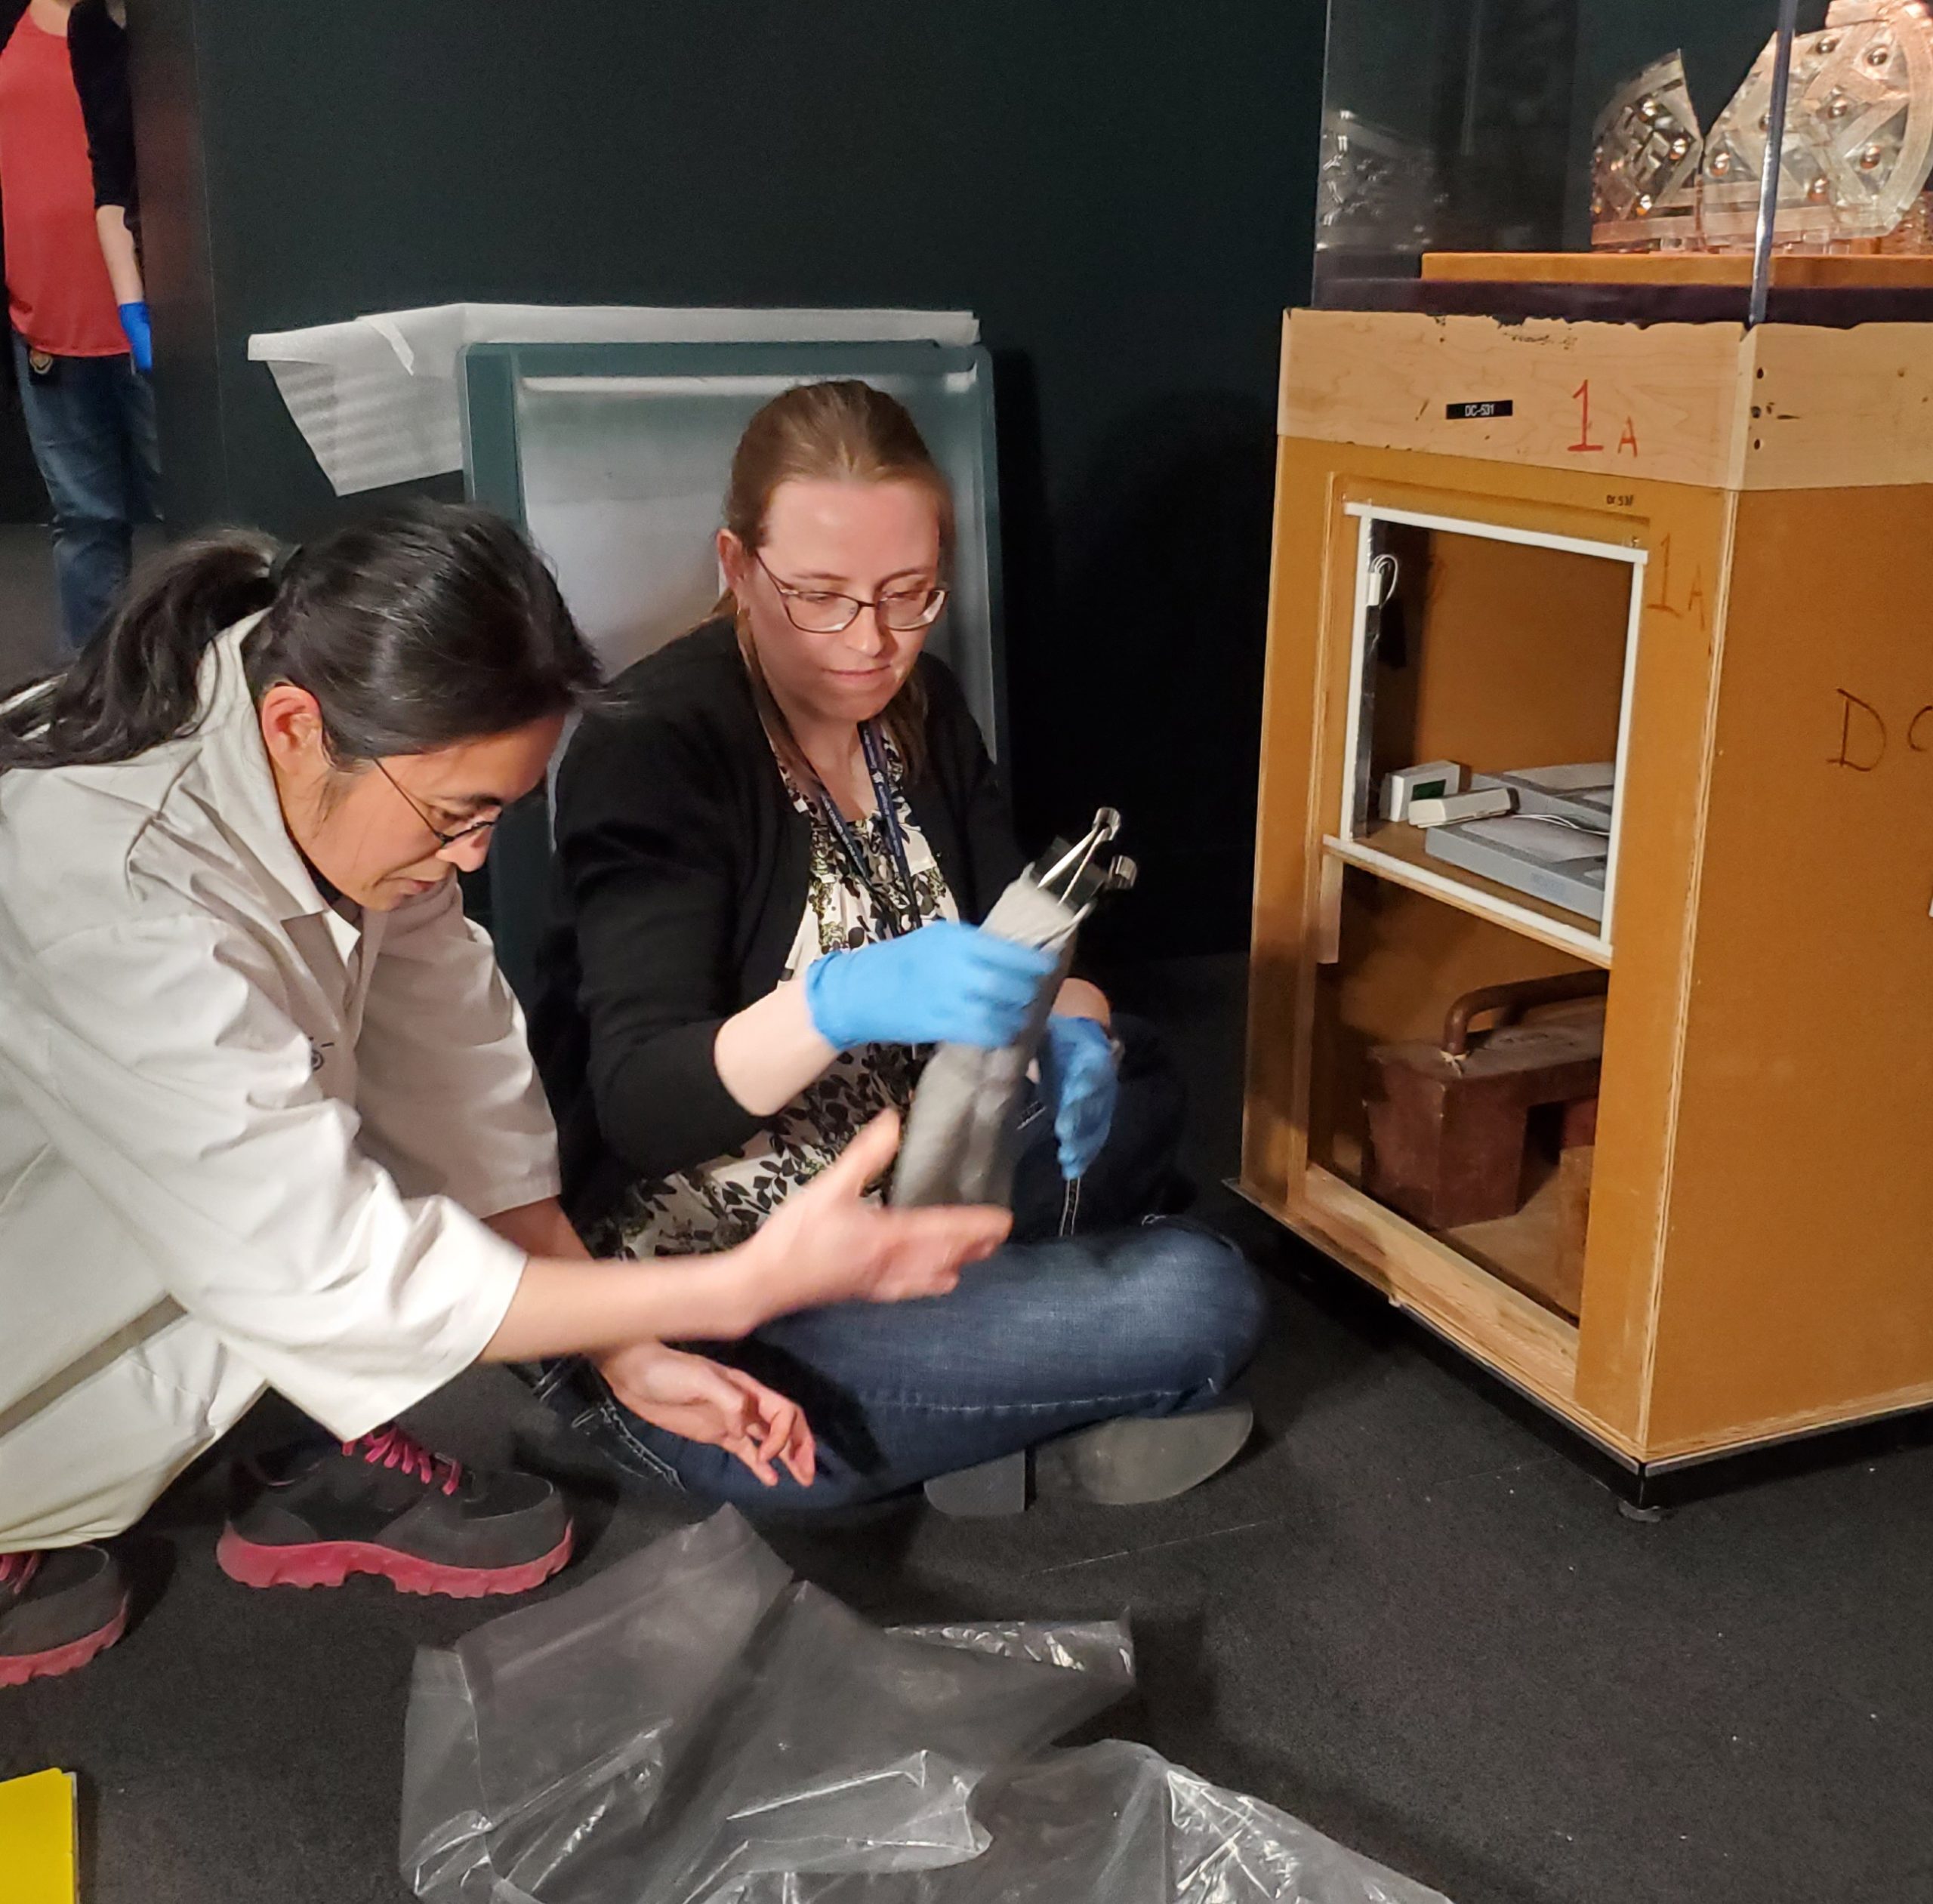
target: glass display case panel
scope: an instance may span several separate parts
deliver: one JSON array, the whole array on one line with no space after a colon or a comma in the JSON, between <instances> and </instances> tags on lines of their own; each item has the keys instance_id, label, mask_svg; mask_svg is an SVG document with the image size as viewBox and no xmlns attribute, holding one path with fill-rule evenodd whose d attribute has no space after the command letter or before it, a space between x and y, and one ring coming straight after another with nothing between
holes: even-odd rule
<instances>
[{"instance_id":1,"label":"glass display case panel","mask_svg":"<svg viewBox=\"0 0 1933 1904\"><path fill-rule=\"evenodd\" d=\"M608 671L614 673L700 621L720 593L714 546L732 454L747 421L768 400L802 381L857 377L903 402L949 482L954 502L955 538L948 605L926 641L954 670L991 749L1000 750L1004 729L999 614L999 539L991 360L984 348L920 343L472 345L464 354L466 470L471 494L516 519L553 564L567 602Z\"/></svg>"},{"instance_id":2,"label":"glass display case panel","mask_svg":"<svg viewBox=\"0 0 1933 1904\"><path fill-rule=\"evenodd\" d=\"M956 517L948 601L926 644L952 667L991 751L1004 752L1005 709L998 506L991 358L984 348L917 343L477 344L464 350L461 371L466 480L470 494L518 522L551 563L564 596L608 673L615 673L697 624L720 593L714 546L732 454L746 423L765 402L795 384L825 378L859 377L904 402L951 487ZM466 898L492 932L501 966L526 1006L535 996L536 947L551 846L548 803L541 793L507 813L495 836L485 887Z\"/></svg>"},{"instance_id":3,"label":"glass display case panel","mask_svg":"<svg viewBox=\"0 0 1933 1904\"><path fill-rule=\"evenodd\" d=\"M1578 316L1750 316L1762 197L1772 199L1762 286L1924 293L1932 288L1933 14L1916 0L1330 0L1316 217L1314 301L1319 306L1565 316L1562 295L1525 304L1524 285L1566 288ZM1775 192L1766 193L1766 155L1780 127ZM1782 14L1795 26L1781 63Z\"/></svg>"}]
</instances>

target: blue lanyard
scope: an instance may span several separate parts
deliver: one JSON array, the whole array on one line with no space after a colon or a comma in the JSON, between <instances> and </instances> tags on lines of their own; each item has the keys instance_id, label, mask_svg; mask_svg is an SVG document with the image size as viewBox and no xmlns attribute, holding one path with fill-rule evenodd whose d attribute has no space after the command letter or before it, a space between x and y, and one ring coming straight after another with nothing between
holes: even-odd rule
<instances>
[{"instance_id":1,"label":"blue lanyard","mask_svg":"<svg viewBox=\"0 0 1933 1904\"><path fill-rule=\"evenodd\" d=\"M822 783L815 791L820 810L857 878L873 900L888 936L896 937L920 924L917 896L883 749L874 722L861 725L860 738L878 813L904 896L903 910L898 896L881 890L875 867L851 825Z\"/></svg>"}]
</instances>

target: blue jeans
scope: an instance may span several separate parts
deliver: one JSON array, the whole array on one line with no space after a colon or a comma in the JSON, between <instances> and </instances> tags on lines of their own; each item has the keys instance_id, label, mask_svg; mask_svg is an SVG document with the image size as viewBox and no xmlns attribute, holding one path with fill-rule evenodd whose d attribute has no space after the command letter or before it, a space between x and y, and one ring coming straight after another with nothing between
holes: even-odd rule
<instances>
[{"instance_id":1,"label":"blue jeans","mask_svg":"<svg viewBox=\"0 0 1933 1904\"><path fill-rule=\"evenodd\" d=\"M17 334L12 337L15 369L29 439L52 507L51 528L64 639L70 651L82 648L106 618L131 565L133 525L155 518L159 460L150 380L134 371L131 357L56 358L47 374L32 374L27 345Z\"/></svg>"},{"instance_id":2,"label":"blue jeans","mask_svg":"<svg viewBox=\"0 0 1933 1904\"><path fill-rule=\"evenodd\" d=\"M687 1441L643 1421L616 1401L596 1372L579 1362L552 1365L539 1387L552 1407L620 1469L716 1502L804 1511L850 1508L1108 1419L1177 1415L1216 1405L1252 1357L1265 1322L1266 1299L1259 1277L1230 1243L1185 1219L1155 1218L1103 1234L1010 1245L965 1274L957 1289L944 1298L889 1305L845 1305L782 1318L742 1342L704 1349L801 1403L818 1440L818 1477L809 1490L785 1476L769 1490L723 1450Z\"/></svg>"}]
</instances>

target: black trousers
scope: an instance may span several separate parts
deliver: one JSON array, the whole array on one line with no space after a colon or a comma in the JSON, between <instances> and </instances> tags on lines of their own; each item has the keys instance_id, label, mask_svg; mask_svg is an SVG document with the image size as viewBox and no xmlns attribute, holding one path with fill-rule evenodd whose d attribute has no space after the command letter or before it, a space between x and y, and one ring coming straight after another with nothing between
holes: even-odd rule
<instances>
[{"instance_id":1,"label":"black trousers","mask_svg":"<svg viewBox=\"0 0 1933 1904\"><path fill-rule=\"evenodd\" d=\"M1051 1108L1035 1092L1023 1114L1013 1194L1015 1241L1034 1241L1065 1234L1087 1234L1136 1222L1146 1215L1172 1213L1188 1200L1176 1163L1186 1111L1184 1083L1157 1029L1148 1021L1124 1014L1114 1018L1112 1034L1122 1047L1116 1113L1104 1148L1077 1186L1061 1178Z\"/></svg>"}]
</instances>

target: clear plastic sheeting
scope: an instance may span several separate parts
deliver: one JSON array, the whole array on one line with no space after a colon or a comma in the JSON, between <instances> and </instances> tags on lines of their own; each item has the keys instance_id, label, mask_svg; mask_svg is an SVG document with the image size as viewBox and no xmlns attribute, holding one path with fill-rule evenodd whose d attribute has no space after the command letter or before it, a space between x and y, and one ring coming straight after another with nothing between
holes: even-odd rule
<instances>
[{"instance_id":1,"label":"clear plastic sheeting","mask_svg":"<svg viewBox=\"0 0 1933 1904\"><path fill-rule=\"evenodd\" d=\"M760 1878L720 1895L732 1904L1447 1904L1441 1894L1377 1865L1278 1810L1213 1786L1142 1746L1113 1740L1075 1751L1053 1753L1004 1781L982 1809L990 1847L970 1863L900 1875L819 1877L797 1874Z\"/></svg>"},{"instance_id":2,"label":"clear plastic sheeting","mask_svg":"<svg viewBox=\"0 0 1933 1904\"><path fill-rule=\"evenodd\" d=\"M413 1690L406 1755L404 1869L424 1899L541 1899L541 1904L691 1904L735 1896L734 1881L757 1873L899 1872L971 1859L987 1847L970 1801L990 1767L1019 1761L1117 1699L1133 1680L1125 1634L1118 1628L1064 1628L1032 1636L1032 1646L1079 1662L1077 1668L1028 1657L1022 1634L1012 1653L882 1632L790 1573L729 1509L698 1527L661 1542L569 1595L489 1624L450 1652L423 1656Z\"/></svg>"},{"instance_id":3,"label":"clear plastic sheeting","mask_svg":"<svg viewBox=\"0 0 1933 1904\"><path fill-rule=\"evenodd\" d=\"M1275 1810L1213 1788L1143 1748L1115 1742L1040 1757L1051 1740L1112 1704L1133 1683L1133 1652L1120 1624L953 1626L883 1631L801 1583L729 1508L615 1566L575 1591L489 1623L453 1648L419 1654L408 1720L402 1840L403 1874L427 1904L1444 1904L1438 1894L1380 1869Z\"/></svg>"}]
</instances>

